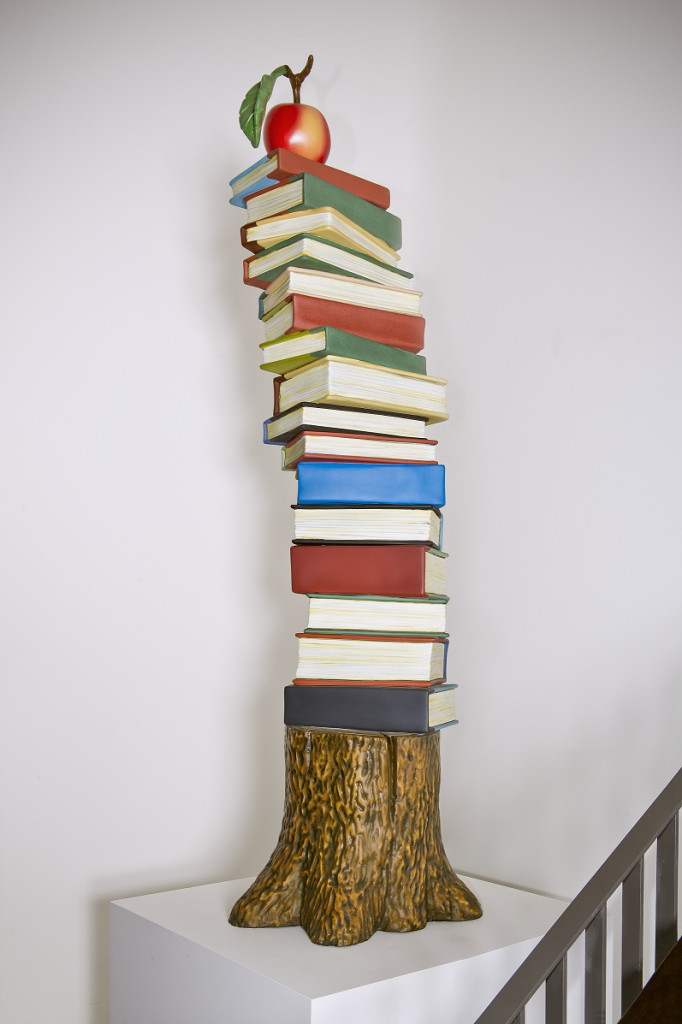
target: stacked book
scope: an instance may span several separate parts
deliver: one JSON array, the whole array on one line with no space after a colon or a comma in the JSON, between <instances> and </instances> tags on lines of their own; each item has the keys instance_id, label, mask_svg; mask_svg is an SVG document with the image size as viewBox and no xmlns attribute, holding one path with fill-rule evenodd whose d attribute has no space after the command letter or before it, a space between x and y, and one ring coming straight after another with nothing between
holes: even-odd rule
<instances>
[{"instance_id":1,"label":"stacked book","mask_svg":"<svg viewBox=\"0 0 682 1024\"><path fill-rule=\"evenodd\" d=\"M240 239L251 255L244 260L244 282L261 290L258 314L264 325L261 368L274 374L274 413L264 424L264 443L281 446L281 469L296 472L298 486L291 564L293 592L309 595L309 624L298 636L299 660L295 680L285 688L285 724L335 730L424 733L455 723L454 686L446 682L448 635L445 629L446 584L441 509L445 502L444 467L436 460L435 441L426 437L428 425L445 420L445 380L426 373L421 293L412 287L412 275L400 268L401 221L387 209L391 198L386 188L281 149L273 152L232 180L233 204L247 209Z\"/></svg>"}]
</instances>

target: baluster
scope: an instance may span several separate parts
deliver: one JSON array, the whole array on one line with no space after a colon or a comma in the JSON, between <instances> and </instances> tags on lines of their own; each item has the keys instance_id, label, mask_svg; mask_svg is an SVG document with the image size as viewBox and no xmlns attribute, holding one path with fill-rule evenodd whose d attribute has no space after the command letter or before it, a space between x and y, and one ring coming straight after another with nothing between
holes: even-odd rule
<instances>
[{"instance_id":1,"label":"baluster","mask_svg":"<svg viewBox=\"0 0 682 1024\"><path fill-rule=\"evenodd\" d=\"M607 937L606 914L606 905L603 905L585 930L585 1024L605 1024L606 1002L606 941Z\"/></svg>"},{"instance_id":2,"label":"baluster","mask_svg":"<svg viewBox=\"0 0 682 1024\"><path fill-rule=\"evenodd\" d=\"M622 953L621 976L621 1014L625 1014L643 988L643 862L641 859L622 883Z\"/></svg>"},{"instance_id":3,"label":"baluster","mask_svg":"<svg viewBox=\"0 0 682 1024\"><path fill-rule=\"evenodd\" d=\"M547 977L545 989L545 1024L566 1024L567 1020L567 961L565 955Z\"/></svg>"},{"instance_id":4,"label":"baluster","mask_svg":"<svg viewBox=\"0 0 682 1024\"><path fill-rule=\"evenodd\" d=\"M656 868L656 941L655 962L657 969L677 942L678 858L679 854L678 825L678 816L676 813L657 839Z\"/></svg>"}]
</instances>

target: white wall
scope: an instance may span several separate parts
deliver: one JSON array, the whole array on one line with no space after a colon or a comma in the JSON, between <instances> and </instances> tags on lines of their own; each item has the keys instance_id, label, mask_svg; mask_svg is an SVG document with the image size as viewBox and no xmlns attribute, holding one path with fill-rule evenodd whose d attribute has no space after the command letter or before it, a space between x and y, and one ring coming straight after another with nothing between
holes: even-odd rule
<instances>
[{"instance_id":1,"label":"white wall","mask_svg":"<svg viewBox=\"0 0 682 1024\"><path fill-rule=\"evenodd\" d=\"M672 0L480 0L374 3L231 4L221 0L5 0L0 11L4 285L2 309L4 733L4 1024L88 1024L106 1021L106 904L112 898L256 873L276 841L282 805L281 687L291 678L306 599L290 595L287 563L295 480L278 469L278 450L260 444L260 424L271 408L271 379L258 370L257 292L241 286L240 213L228 205L228 180L255 158L235 118L244 91L283 60L301 68L311 50L317 61L303 97L324 109L333 135L330 163L388 185L405 229L404 263L425 293L428 370L449 377L450 422L434 431L448 469L447 544L450 560L451 675L458 683L460 726L443 734L443 821L452 861L467 872L565 896L575 893L681 764L682 607L680 132L682 6Z\"/></svg>"}]
</instances>

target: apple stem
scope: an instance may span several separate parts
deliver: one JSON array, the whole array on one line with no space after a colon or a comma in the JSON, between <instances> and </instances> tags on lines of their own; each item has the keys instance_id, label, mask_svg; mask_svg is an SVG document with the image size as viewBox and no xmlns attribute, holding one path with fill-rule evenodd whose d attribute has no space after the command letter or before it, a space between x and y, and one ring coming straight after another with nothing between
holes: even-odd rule
<instances>
[{"instance_id":1,"label":"apple stem","mask_svg":"<svg viewBox=\"0 0 682 1024\"><path fill-rule=\"evenodd\" d=\"M293 93L293 103L300 104L300 91L302 83L311 71L313 64L313 55L311 54L308 58L307 62L304 68L300 73L296 74L292 72L288 65L286 65L286 76L289 80L291 84Z\"/></svg>"}]
</instances>

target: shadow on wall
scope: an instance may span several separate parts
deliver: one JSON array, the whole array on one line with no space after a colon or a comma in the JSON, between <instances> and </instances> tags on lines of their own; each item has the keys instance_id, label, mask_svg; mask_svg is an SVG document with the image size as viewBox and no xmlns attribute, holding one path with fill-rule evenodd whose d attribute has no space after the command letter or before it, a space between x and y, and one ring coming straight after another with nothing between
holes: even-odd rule
<instances>
[{"instance_id":1,"label":"shadow on wall","mask_svg":"<svg viewBox=\"0 0 682 1024\"><path fill-rule=\"evenodd\" d=\"M245 211L228 203L232 193L229 182L244 166L218 172L208 187L209 258L213 280L213 300L224 327L222 344L215 358L221 371L214 384L223 419L223 435L219 444L223 472L233 475L236 463L246 462L259 508L248 507L258 522L257 536L248 539L258 546L258 558L247 563L258 598L258 609L253 609L255 685L248 687L248 712L245 716L242 680L230 680L227 689L227 714L233 723L237 696L240 700L239 730L249 729L249 771L240 760L227 765L228 778L248 788L247 815L228 831L239 834L241 851L231 857L232 868L227 877L238 877L259 872L271 852L272 838L281 821L283 793L283 758L282 689L295 673L296 642L293 634L305 624L305 598L290 597L289 549L292 533L290 506L296 499L294 474L281 472L279 448L262 443L262 421L272 414L273 395L272 376L260 370L261 353L258 345L265 338L258 316L258 289L243 285L242 264L248 252L241 247L239 229L246 219ZM228 379L239 381L243 398L237 418L230 406ZM229 732L225 738L227 757L231 757ZM261 628L266 617L268 629Z\"/></svg>"},{"instance_id":2,"label":"shadow on wall","mask_svg":"<svg viewBox=\"0 0 682 1024\"><path fill-rule=\"evenodd\" d=\"M219 409L220 435L215 441L213 454L226 478L237 481L233 500L243 502L253 524L253 535L235 539L224 567L226 589L247 570L251 578L247 588L257 595L258 609L253 610L254 643L250 653L252 671L246 687L242 678L224 674L224 697L219 706L224 719L222 768L226 795L243 786L245 797L231 813L227 804L202 861L98 880L89 903L90 965L89 1024L106 1024L109 1018L109 902L117 899L255 874L263 867L276 842L281 820L283 800L283 750L282 689L294 674L296 649L294 634L304 623L306 598L285 598L289 593L290 504L295 501L294 475L280 471L278 448L262 444L261 422L272 413L272 379L258 368L263 330L257 319L257 289L244 288L241 263L246 253L240 246L239 231L246 212L229 204L229 181L241 168L220 169L207 184L202 222L206 227L196 261L202 263L208 296L204 301L220 327L208 334L219 341L212 354L214 375L206 390ZM232 740L237 726L249 752L248 762L234 749ZM249 544L258 546L258 558L248 559ZM225 664L229 666L229 651L225 651Z\"/></svg>"}]
</instances>

